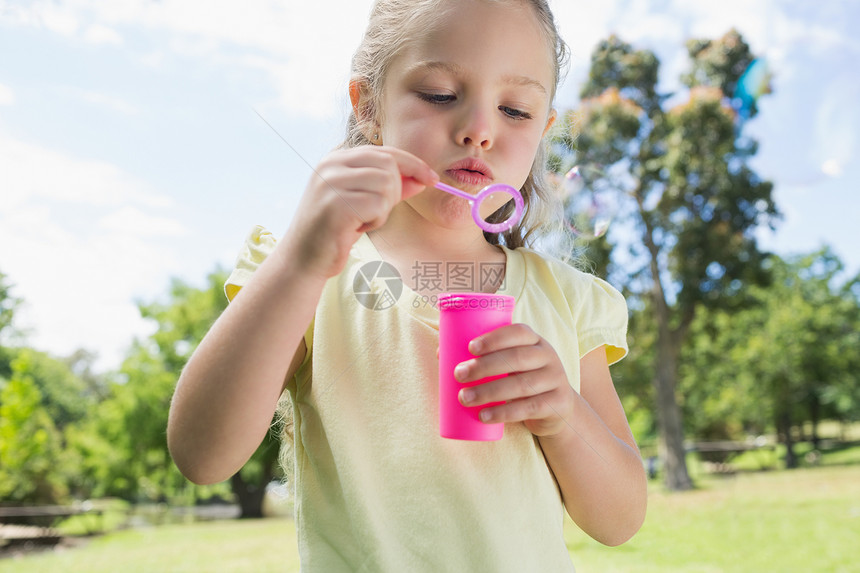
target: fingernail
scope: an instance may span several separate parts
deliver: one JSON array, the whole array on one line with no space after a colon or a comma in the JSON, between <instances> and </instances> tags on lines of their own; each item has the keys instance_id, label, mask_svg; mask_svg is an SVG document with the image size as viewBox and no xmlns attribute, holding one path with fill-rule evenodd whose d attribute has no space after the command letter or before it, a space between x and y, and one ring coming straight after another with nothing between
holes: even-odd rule
<instances>
[{"instance_id":1,"label":"fingernail","mask_svg":"<svg viewBox=\"0 0 860 573\"><path fill-rule=\"evenodd\" d=\"M479 416L482 422L490 422L492 419L492 412L486 409L480 411Z\"/></svg>"},{"instance_id":2,"label":"fingernail","mask_svg":"<svg viewBox=\"0 0 860 573\"><path fill-rule=\"evenodd\" d=\"M480 354L483 347L483 343L480 337L472 340L469 344L469 352L476 355Z\"/></svg>"},{"instance_id":3,"label":"fingernail","mask_svg":"<svg viewBox=\"0 0 860 573\"><path fill-rule=\"evenodd\" d=\"M475 392L470 389L463 389L460 393L460 402L465 405L467 405L473 401L475 397Z\"/></svg>"},{"instance_id":4,"label":"fingernail","mask_svg":"<svg viewBox=\"0 0 860 573\"><path fill-rule=\"evenodd\" d=\"M454 376L457 380L461 382L465 380L468 373L469 367L468 363L464 362L456 366L454 370Z\"/></svg>"}]
</instances>

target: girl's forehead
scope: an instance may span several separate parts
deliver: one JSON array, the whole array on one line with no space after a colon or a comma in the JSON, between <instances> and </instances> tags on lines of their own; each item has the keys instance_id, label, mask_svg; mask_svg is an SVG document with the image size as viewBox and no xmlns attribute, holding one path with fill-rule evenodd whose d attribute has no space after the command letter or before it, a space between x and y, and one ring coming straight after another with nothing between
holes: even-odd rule
<instances>
[{"instance_id":1,"label":"girl's forehead","mask_svg":"<svg viewBox=\"0 0 860 573\"><path fill-rule=\"evenodd\" d=\"M421 71L447 73L454 76L463 77L484 73L497 74L504 82L524 85L533 84L548 93L552 91L555 74L555 54L544 30L530 7L520 2L492 3L481 0L466 0L449 3L449 7L430 25L410 37L396 59L392 67L402 72Z\"/></svg>"}]
</instances>

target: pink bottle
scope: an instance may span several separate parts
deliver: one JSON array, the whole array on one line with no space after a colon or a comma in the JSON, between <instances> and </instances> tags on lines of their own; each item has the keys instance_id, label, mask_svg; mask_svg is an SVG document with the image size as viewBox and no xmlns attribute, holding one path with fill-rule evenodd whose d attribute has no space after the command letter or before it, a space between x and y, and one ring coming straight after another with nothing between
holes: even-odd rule
<instances>
[{"instance_id":1,"label":"pink bottle","mask_svg":"<svg viewBox=\"0 0 860 573\"><path fill-rule=\"evenodd\" d=\"M498 376L464 384L457 381L454 376L454 369L458 364L475 357L468 350L468 345L471 340L498 327L511 324L515 298L510 296L479 293L442 293L437 300L440 313L439 326L439 394L440 434L444 438L480 441L490 441L502 439L504 423L485 424L478 418L480 410L490 404L474 407L464 407L458 399L459 391L464 388L502 377Z\"/></svg>"}]
</instances>

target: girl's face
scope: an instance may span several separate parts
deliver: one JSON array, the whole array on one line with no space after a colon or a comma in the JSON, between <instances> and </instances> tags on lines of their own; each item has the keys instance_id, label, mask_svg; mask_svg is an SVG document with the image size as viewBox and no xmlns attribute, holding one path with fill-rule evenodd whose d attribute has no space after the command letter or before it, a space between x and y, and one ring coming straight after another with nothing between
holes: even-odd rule
<instances>
[{"instance_id":1,"label":"girl's face","mask_svg":"<svg viewBox=\"0 0 860 573\"><path fill-rule=\"evenodd\" d=\"M556 115L550 108L550 94L553 87L554 61L543 32L528 6L515 4L495 6L478 0L458 1L435 29L414 42L391 63L384 86L380 130L383 143L411 152L425 161L448 183L472 193L494 182L521 188L529 173L541 139ZM422 216L444 227L473 226L468 202L432 188L405 201ZM509 197L502 195L482 203L482 215L486 217L504 204Z\"/></svg>"}]
</instances>

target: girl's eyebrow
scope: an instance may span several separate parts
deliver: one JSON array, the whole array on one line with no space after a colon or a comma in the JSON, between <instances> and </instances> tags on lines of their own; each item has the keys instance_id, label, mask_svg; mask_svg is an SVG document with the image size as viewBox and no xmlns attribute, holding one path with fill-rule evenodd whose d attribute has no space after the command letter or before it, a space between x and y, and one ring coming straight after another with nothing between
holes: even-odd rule
<instances>
[{"instance_id":1,"label":"girl's eyebrow","mask_svg":"<svg viewBox=\"0 0 860 573\"><path fill-rule=\"evenodd\" d=\"M421 72L441 71L452 75L459 78L465 77L467 74L465 70L455 62L439 61L420 61L409 67L406 74L410 75ZM521 75L506 75L501 78L501 84L535 88L546 96L548 93L546 87L539 81L529 76Z\"/></svg>"},{"instance_id":2,"label":"girl's eyebrow","mask_svg":"<svg viewBox=\"0 0 860 573\"><path fill-rule=\"evenodd\" d=\"M509 75L502 78L503 84L535 88L545 95L548 93L545 87L537 80L528 76L516 75Z\"/></svg>"},{"instance_id":3,"label":"girl's eyebrow","mask_svg":"<svg viewBox=\"0 0 860 573\"><path fill-rule=\"evenodd\" d=\"M407 70L407 75L410 75L423 72L428 72L439 71L447 73L457 77L464 77L466 74L462 67L453 62L437 61L419 61L410 66Z\"/></svg>"}]
</instances>

